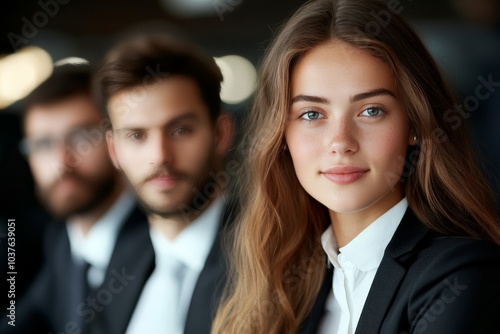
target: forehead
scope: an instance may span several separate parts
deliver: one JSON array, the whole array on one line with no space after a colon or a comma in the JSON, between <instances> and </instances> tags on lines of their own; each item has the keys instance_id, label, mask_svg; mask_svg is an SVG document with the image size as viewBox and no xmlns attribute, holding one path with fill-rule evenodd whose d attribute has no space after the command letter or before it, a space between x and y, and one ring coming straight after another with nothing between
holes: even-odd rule
<instances>
[{"instance_id":1,"label":"forehead","mask_svg":"<svg viewBox=\"0 0 500 334\"><path fill-rule=\"evenodd\" d=\"M31 136L55 134L60 134L65 133L75 128L85 125L97 123L101 120L102 116L100 112L93 102L90 97L83 95L79 95L59 101L51 103L31 106L26 112L24 123L25 131L27 136Z\"/></svg>"},{"instance_id":2,"label":"forehead","mask_svg":"<svg viewBox=\"0 0 500 334\"><path fill-rule=\"evenodd\" d=\"M114 128L133 127L149 128L163 125L169 121L188 113L194 114L197 118L209 121L209 111L205 102L202 97L198 84L193 79L183 76L172 76L152 84L143 85L120 91L111 97L108 104L108 108L111 120Z\"/></svg>"},{"instance_id":3,"label":"forehead","mask_svg":"<svg viewBox=\"0 0 500 334\"><path fill-rule=\"evenodd\" d=\"M317 46L304 54L295 67L292 73L292 91L303 94L310 87L314 87L315 90L319 89L325 93L331 94L334 86L334 92L351 94L356 92L372 90L374 86L378 86L393 90L395 90L395 79L391 70L387 64L380 59L373 56L365 50L360 48L338 40L333 40Z\"/></svg>"}]
</instances>

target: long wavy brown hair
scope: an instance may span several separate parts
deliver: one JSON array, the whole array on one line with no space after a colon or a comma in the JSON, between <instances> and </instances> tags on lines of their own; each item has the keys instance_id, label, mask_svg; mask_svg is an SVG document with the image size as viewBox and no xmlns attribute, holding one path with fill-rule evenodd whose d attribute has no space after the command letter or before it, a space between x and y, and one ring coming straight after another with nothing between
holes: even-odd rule
<instances>
[{"instance_id":1,"label":"long wavy brown hair","mask_svg":"<svg viewBox=\"0 0 500 334\"><path fill-rule=\"evenodd\" d=\"M500 244L500 227L497 220L494 197L479 168L469 144L464 127L454 128L443 115L453 108L454 99L436 64L413 29L391 8L376 0L316 0L305 3L283 27L268 50L261 65L259 87L247 126L248 132L244 138L242 148L245 160L240 188L243 207L239 221L234 231L231 278L213 326L213 333L295 333L310 310L323 280L326 260L319 238L330 222L326 208L307 194L298 182L289 152L284 147L284 136L290 104L290 78L295 64L305 53L326 42L337 39L362 49L387 63L393 71L403 106L407 114L410 128L418 135L419 144L416 149L409 149L404 172L401 176L409 206L427 227L443 234L467 236ZM377 20L375 14L383 15Z\"/></svg>"}]
</instances>

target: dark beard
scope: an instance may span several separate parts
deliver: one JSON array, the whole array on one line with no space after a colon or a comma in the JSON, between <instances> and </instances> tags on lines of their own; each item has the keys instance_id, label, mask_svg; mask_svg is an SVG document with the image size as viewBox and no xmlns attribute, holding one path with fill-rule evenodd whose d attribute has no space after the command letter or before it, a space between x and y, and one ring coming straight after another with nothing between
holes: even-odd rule
<instances>
[{"instance_id":1,"label":"dark beard","mask_svg":"<svg viewBox=\"0 0 500 334\"><path fill-rule=\"evenodd\" d=\"M159 209L145 203L137 193L136 194L140 206L146 213L159 216L165 219L177 217L183 217L186 222L191 222L202 212L206 209L218 193L219 187L215 180L210 176L209 176L195 188L197 190L193 196L186 201L180 204L178 209L168 211Z\"/></svg>"},{"instance_id":2,"label":"dark beard","mask_svg":"<svg viewBox=\"0 0 500 334\"><path fill-rule=\"evenodd\" d=\"M48 190L44 191L38 189L39 198L42 203L49 211L52 215L61 220L65 220L74 215L82 215L92 211L104 201L113 191L116 185L117 180L112 169L111 171L97 180L95 179L91 180L81 175L74 172L68 175L62 177L71 177L87 184L91 184L92 195L89 200L78 203L70 207L61 209L56 209L51 200L51 193L56 184L52 185Z\"/></svg>"}]
</instances>

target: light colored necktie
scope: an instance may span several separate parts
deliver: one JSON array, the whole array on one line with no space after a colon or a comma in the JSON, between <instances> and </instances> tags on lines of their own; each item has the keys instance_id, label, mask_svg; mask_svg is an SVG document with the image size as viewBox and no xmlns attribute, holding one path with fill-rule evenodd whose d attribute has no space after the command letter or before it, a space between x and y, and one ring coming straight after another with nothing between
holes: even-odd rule
<instances>
[{"instance_id":1,"label":"light colored necktie","mask_svg":"<svg viewBox=\"0 0 500 334\"><path fill-rule=\"evenodd\" d=\"M140 314L134 314L126 334L145 333L157 333L182 334L184 327L184 320L179 307L183 284L184 276L187 270L186 266L173 256L166 259L162 259L162 263L157 263L154 274L156 282L152 286L147 293L146 298L140 300L137 306L136 310L140 310Z\"/></svg>"}]
</instances>

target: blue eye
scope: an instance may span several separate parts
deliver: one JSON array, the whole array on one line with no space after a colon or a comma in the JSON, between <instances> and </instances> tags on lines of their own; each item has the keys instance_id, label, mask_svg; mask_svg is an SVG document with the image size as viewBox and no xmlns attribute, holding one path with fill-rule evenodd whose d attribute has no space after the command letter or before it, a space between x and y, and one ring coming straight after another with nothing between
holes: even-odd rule
<instances>
[{"instance_id":1,"label":"blue eye","mask_svg":"<svg viewBox=\"0 0 500 334\"><path fill-rule=\"evenodd\" d=\"M301 115L300 118L304 119L308 121L313 121L317 120L321 118L323 118L321 114L319 112L315 111L307 111Z\"/></svg>"},{"instance_id":2,"label":"blue eye","mask_svg":"<svg viewBox=\"0 0 500 334\"><path fill-rule=\"evenodd\" d=\"M361 113L362 116L375 117L381 116L384 112L384 111L382 108L378 107L370 107L366 109Z\"/></svg>"}]
</instances>

